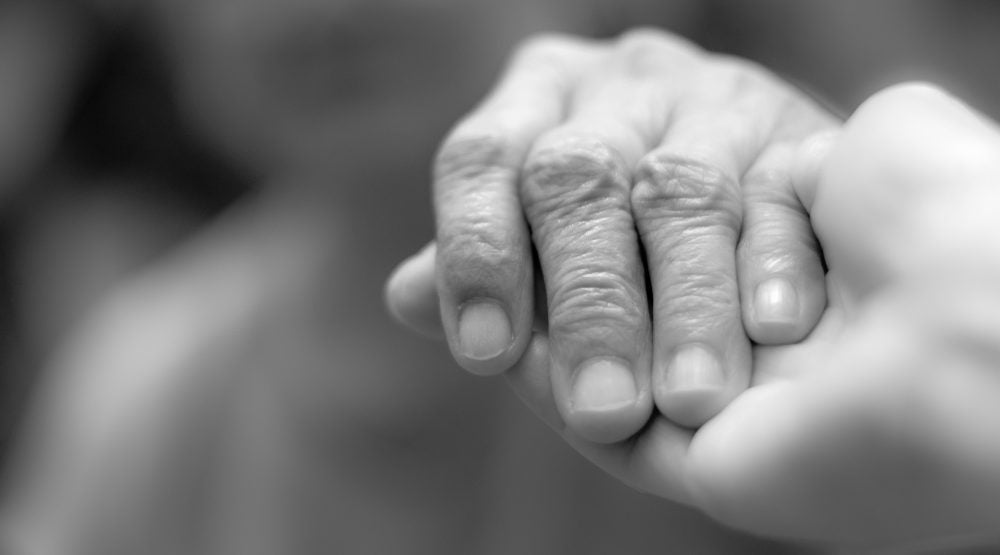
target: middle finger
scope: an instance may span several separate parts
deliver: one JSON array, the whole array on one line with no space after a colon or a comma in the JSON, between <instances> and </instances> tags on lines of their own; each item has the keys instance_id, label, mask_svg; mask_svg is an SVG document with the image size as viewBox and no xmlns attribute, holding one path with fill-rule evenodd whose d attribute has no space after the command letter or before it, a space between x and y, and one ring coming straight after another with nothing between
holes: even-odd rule
<instances>
[{"instance_id":1,"label":"middle finger","mask_svg":"<svg viewBox=\"0 0 1000 555\"><path fill-rule=\"evenodd\" d=\"M751 369L750 343L742 326L735 253L742 225L741 178L770 136L787 97L752 70L737 62L720 61L702 74L677 105L663 142L640 162L631 201L637 226L646 250L654 298L654 356L653 387L657 408L672 420L684 426L699 427L749 385Z\"/></svg>"},{"instance_id":2,"label":"middle finger","mask_svg":"<svg viewBox=\"0 0 1000 555\"><path fill-rule=\"evenodd\" d=\"M527 160L522 181L522 199L538 253L548 297L553 391L562 416L571 428L591 441L614 442L634 434L647 421L652 407L650 376L652 343L643 264L630 205L633 167L661 134L670 89L664 81L647 77L636 57L648 54L649 37L634 34L624 39L606 60L606 65L581 84L574 97L568 121L539 138Z\"/></svg>"}]
</instances>

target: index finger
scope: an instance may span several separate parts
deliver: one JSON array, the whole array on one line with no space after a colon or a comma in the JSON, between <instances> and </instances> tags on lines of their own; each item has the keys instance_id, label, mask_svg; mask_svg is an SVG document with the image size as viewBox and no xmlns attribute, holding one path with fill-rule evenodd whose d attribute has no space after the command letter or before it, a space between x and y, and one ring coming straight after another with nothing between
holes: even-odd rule
<instances>
[{"instance_id":1,"label":"index finger","mask_svg":"<svg viewBox=\"0 0 1000 555\"><path fill-rule=\"evenodd\" d=\"M522 213L517 184L520 168L535 138L564 119L568 93L578 74L595 54L598 47L578 39L547 37L530 41L518 51L501 81L484 103L455 127L438 153L434 171L434 199L437 223L437 282L444 330L456 361L470 372L495 375L516 363L530 337L533 312L533 274L530 236Z\"/></svg>"}]
</instances>

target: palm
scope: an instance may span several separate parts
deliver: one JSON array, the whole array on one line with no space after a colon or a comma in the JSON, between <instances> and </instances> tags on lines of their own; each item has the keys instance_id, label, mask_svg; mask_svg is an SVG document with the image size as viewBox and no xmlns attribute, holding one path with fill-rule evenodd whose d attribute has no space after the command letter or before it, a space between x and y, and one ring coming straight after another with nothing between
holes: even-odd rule
<instances>
[{"instance_id":1,"label":"palm","mask_svg":"<svg viewBox=\"0 0 1000 555\"><path fill-rule=\"evenodd\" d=\"M995 291L996 278L976 280L980 269L992 270L986 249L1000 235L987 210L968 210L994 199L1000 136L954 102L921 89L901 89L874 100L854 118L829 161L810 208L813 224L827 257L830 302L817 329L803 342L789 346L755 348L755 384L710 422L693 433L659 416L629 442L610 446L594 445L562 431L567 440L594 462L628 484L661 496L698 506L728 524L762 534L839 542L891 543L957 537L997 528L996 516L1000 485L990 462L1000 460L1000 410L996 409L1000 380L994 371L996 338L987 331L1000 329L1000 296ZM515 388L555 426L561 428L545 387L546 339L540 334L512 378ZM960 148L944 149L950 139L961 141ZM976 203L962 201L967 190Z\"/></svg>"}]
</instances>

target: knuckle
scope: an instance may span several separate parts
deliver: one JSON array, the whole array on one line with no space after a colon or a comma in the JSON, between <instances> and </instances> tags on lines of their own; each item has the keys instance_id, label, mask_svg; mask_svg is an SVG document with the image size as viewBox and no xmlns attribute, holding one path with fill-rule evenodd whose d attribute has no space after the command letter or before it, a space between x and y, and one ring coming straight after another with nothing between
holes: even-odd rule
<instances>
[{"instance_id":1,"label":"knuckle","mask_svg":"<svg viewBox=\"0 0 1000 555\"><path fill-rule=\"evenodd\" d=\"M818 245L811 227L808 214L794 194L785 185L788 179L786 171L763 168L747 175L744 190L744 220L738 250L738 258L745 263L751 262L773 272L781 268L792 269L805 254L818 252Z\"/></svg>"},{"instance_id":2,"label":"knuckle","mask_svg":"<svg viewBox=\"0 0 1000 555\"><path fill-rule=\"evenodd\" d=\"M771 72L763 66L752 61L724 54L712 54L709 72L712 76L714 81L728 83L737 90L771 84Z\"/></svg>"},{"instance_id":3,"label":"knuckle","mask_svg":"<svg viewBox=\"0 0 1000 555\"><path fill-rule=\"evenodd\" d=\"M701 322L717 320L722 315L733 315L739 308L736 292L737 286L735 277L731 272L713 271L711 272L687 272L683 277L668 284L657 299L657 304L662 304L661 309L673 322Z\"/></svg>"},{"instance_id":4,"label":"knuckle","mask_svg":"<svg viewBox=\"0 0 1000 555\"><path fill-rule=\"evenodd\" d=\"M541 33L527 37L515 47L512 57L513 63L541 63L545 64L562 62L570 55L584 48L584 44L581 39L558 33L552 32L548 33Z\"/></svg>"},{"instance_id":5,"label":"knuckle","mask_svg":"<svg viewBox=\"0 0 1000 555\"><path fill-rule=\"evenodd\" d=\"M754 170L744 177L742 190L744 209L748 220L758 221L763 217L769 217L774 213L786 218L788 214L804 214L805 211L791 187L788 171L782 168L766 168Z\"/></svg>"},{"instance_id":6,"label":"knuckle","mask_svg":"<svg viewBox=\"0 0 1000 555\"><path fill-rule=\"evenodd\" d=\"M645 302L644 293L633 283L618 271L612 270L579 270L569 273L572 277L564 277L564 281L552 288L550 310L550 327L561 332L571 332L583 329L605 326L610 326L620 333L634 334L642 329L642 323L645 318Z\"/></svg>"},{"instance_id":7,"label":"knuckle","mask_svg":"<svg viewBox=\"0 0 1000 555\"><path fill-rule=\"evenodd\" d=\"M473 282L478 283L483 282L490 283L502 281L516 274L521 265L520 246L513 233L479 220L470 219L466 221L457 221L447 232L439 234L438 264L446 286L455 287L461 284Z\"/></svg>"},{"instance_id":8,"label":"knuckle","mask_svg":"<svg viewBox=\"0 0 1000 555\"><path fill-rule=\"evenodd\" d=\"M529 158L524 167L522 175L522 196L530 216L572 210L582 205L597 209L609 205L627 208L627 197L629 185L629 174L622 156L613 148L601 140L591 138L571 137L540 147Z\"/></svg>"},{"instance_id":9,"label":"knuckle","mask_svg":"<svg viewBox=\"0 0 1000 555\"><path fill-rule=\"evenodd\" d=\"M644 158L637 167L636 184L631 193L632 210L638 220L653 222L657 221L676 222L687 227L704 225L738 232L742 219L742 199L736 178L712 163L693 157L667 153L653 153Z\"/></svg>"},{"instance_id":10,"label":"knuckle","mask_svg":"<svg viewBox=\"0 0 1000 555\"><path fill-rule=\"evenodd\" d=\"M655 53L662 54L665 48L674 47L673 42L666 38L662 32L651 28L642 27L629 30L620 36L616 45L616 51L618 55L627 59L643 59Z\"/></svg>"},{"instance_id":11,"label":"knuckle","mask_svg":"<svg viewBox=\"0 0 1000 555\"><path fill-rule=\"evenodd\" d=\"M669 52L677 54L684 54L691 55L701 51L698 46L678 36L653 27L641 26L626 31L620 35L617 45L618 51L643 55L653 52L660 53Z\"/></svg>"},{"instance_id":12,"label":"knuckle","mask_svg":"<svg viewBox=\"0 0 1000 555\"><path fill-rule=\"evenodd\" d=\"M786 86L766 68L754 62L726 55L712 54L705 71L701 78L714 89L725 91L734 101L734 105L740 106L745 110L760 111L762 101L767 105L788 105L793 101L792 89Z\"/></svg>"},{"instance_id":13,"label":"knuckle","mask_svg":"<svg viewBox=\"0 0 1000 555\"><path fill-rule=\"evenodd\" d=\"M434 163L434 176L436 181L458 181L475 178L491 171L501 171L512 165L510 142L502 132L489 130L475 130L460 125L445 141L437 153Z\"/></svg>"},{"instance_id":14,"label":"knuckle","mask_svg":"<svg viewBox=\"0 0 1000 555\"><path fill-rule=\"evenodd\" d=\"M654 28L641 27L627 31L620 36L615 46L614 56L618 64L628 69L629 74L640 76L653 75L662 75L665 65L672 64L671 68L678 71L685 66L684 62L693 60L700 55L700 48L683 39Z\"/></svg>"},{"instance_id":15,"label":"knuckle","mask_svg":"<svg viewBox=\"0 0 1000 555\"><path fill-rule=\"evenodd\" d=\"M792 272L800 273L804 270L820 264L819 245L806 221L803 225L788 225L781 222L766 222L762 221L744 230L737 249L737 259L742 266L753 266L756 270L769 273Z\"/></svg>"}]
</instances>

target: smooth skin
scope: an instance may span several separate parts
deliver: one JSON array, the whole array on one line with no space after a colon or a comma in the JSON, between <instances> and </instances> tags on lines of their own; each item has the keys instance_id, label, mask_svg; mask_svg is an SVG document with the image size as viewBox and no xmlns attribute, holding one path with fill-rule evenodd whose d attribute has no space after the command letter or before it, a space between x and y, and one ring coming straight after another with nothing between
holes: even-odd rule
<instances>
[{"instance_id":1,"label":"smooth skin","mask_svg":"<svg viewBox=\"0 0 1000 555\"><path fill-rule=\"evenodd\" d=\"M643 491L697 506L722 522L761 535L819 541L841 546L948 549L1000 541L1000 350L1000 173L1000 128L935 87L910 83L885 90L863 103L838 137L828 135L805 142L794 154L792 182L808 208L829 267L827 280L830 302L813 334L797 345L754 347L754 383L709 423L693 433L658 415L633 439L613 445L594 444L572 431L557 409L558 401L548 382L550 339L537 332L526 356L507 376L524 400L582 454L619 479Z\"/></svg>"},{"instance_id":2,"label":"smooth skin","mask_svg":"<svg viewBox=\"0 0 1000 555\"><path fill-rule=\"evenodd\" d=\"M551 342L552 386L561 416L575 432L595 442L616 443L636 433L656 410L682 426L697 427L709 420L745 389L750 381L751 343L780 344L799 341L813 328L826 302L821 258L803 208L787 181L787 151L809 134L836 126L837 120L800 93L751 63L713 54L662 31L640 29L608 42L553 36L527 41L514 55L507 70L484 102L458 123L440 148L433 175L438 241L413 259L436 258L436 285L432 288L427 264L404 265L390 281L387 294L391 310L410 326L434 335L436 318L408 319L439 298L443 330L457 363L474 374L498 374L512 367L526 351L536 319L546 324Z\"/></svg>"}]
</instances>

